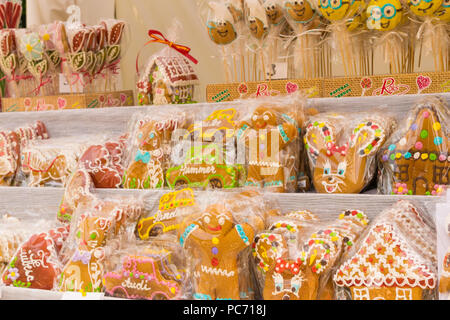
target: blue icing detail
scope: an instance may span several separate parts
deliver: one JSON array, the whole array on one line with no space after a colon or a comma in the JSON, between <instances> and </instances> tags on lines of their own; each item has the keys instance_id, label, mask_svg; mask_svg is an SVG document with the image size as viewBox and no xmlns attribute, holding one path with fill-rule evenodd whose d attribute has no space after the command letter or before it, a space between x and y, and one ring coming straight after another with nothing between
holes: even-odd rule
<instances>
[{"instance_id":1,"label":"blue icing detail","mask_svg":"<svg viewBox=\"0 0 450 320\"><path fill-rule=\"evenodd\" d=\"M264 185L265 187L272 186L281 186L282 184L282 182L278 180L279 181L275 181L265 182Z\"/></svg>"},{"instance_id":2,"label":"blue icing detail","mask_svg":"<svg viewBox=\"0 0 450 320\"><path fill-rule=\"evenodd\" d=\"M278 128L282 137L282 138L284 142L288 142L289 140L289 139L282 126L280 125L279 124Z\"/></svg>"},{"instance_id":3,"label":"blue icing detail","mask_svg":"<svg viewBox=\"0 0 450 320\"><path fill-rule=\"evenodd\" d=\"M239 224L235 226L236 229L239 235L244 242L244 243L248 243L249 242L249 238L246 235L241 225Z\"/></svg>"},{"instance_id":4,"label":"blue icing detail","mask_svg":"<svg viewBox=\"0 0 450 320\"><path fill-rule=\"evenodd\" d=\"M410 159L412 156L410 152L406 152L404 156L405 159Z\"/></svg>"},{"instance_id":5,"label":"blue icing detail","mask_svg":"<svg viewBox=\"0 0 450 320\"><path fill-rule=\"evenodd\" d=\"M183 247L186 238L191 231L192 233L192 230L197 226L194 224L192 224L188 226L183 233L180 238L180 243Z\"/></svg>"},{"instance_id":6,"label":"blue icing detail","mask_svg":"<svg viewBox=\"0 0 450 320\"><path fill-rule=\"evenodd\" d=\"M193 296L195 300L212 300L211 296L206 294L197 293L196 292Z\"/></svg>"},{"instance_id":7,"label":"blue icing detail","mask_svg":"<svg viewBox=\"0 0 450 320\"><path fill-rule=\"evenodd\" d=\"M388 149L390 150L388 151L394 151L396 149L396 145L395 144L391 144Z\"/></svg>"},{"instance_id":8,"label":"blue icing detail","mask_svg":"<svg viewBox=\"0 0 450 320\"><path fill-rule=\"evenodd\" d=\"M247 123L246 125L245 123L242 127L242 128L239 129L237 135L238 139L240 138L243 133L248 127Z\"/></svg>"}]
</instances>

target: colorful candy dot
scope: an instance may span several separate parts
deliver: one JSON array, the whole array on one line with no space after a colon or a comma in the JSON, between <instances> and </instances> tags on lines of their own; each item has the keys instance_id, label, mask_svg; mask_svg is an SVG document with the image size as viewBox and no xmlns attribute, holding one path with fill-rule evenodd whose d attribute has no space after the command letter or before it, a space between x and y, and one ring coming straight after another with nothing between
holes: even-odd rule
<instances>
[{"instance_id":1,"label":"colorful candy dot","mask_svg":"<svg viewBox=\"0 0 450 320\"><path fill-rule=\"evenodd\" d=\"M397 153L396 156L397 159L400 159L402 155L401 153Z\"/></svg>"},{"instance_id":2,"label":"colorful candy dot","mask_svg":"<svg viewBox=\"0 0 450 320\"><path fill-rule=\"evenodd\" d=\"M219 240L217 237L213 237L215 238L212 238L212 243L215 245L219 244L220 241Z\"/></svg>"},{"instance_id":3,"label":"colorful candy dot","mask_svg":"<svg viewBox=\"0 0 450 320\"><path fill-rule=\"evenodd\" d=\"M429 158L431 161L435 161L437 159L437 155L433 153L432 152L429 156Z\"/></svg>"},{"instance_id":4,"label":"colorful candy dot","mask_svg":"<svg viewBox=\"0 0 450 320\"><path fill-rule=\"evenodd\" d=\"M444 161L446 160L446 156L442 154L439 156L439 161L443 162Z\"/></svg>"},{"instance_id":5,"label":"colorful candy dot","mask_svg":"<svg viewBox=\"0 0 450 320\"><path fill-rule=\"evenodd\" d=\"M417 143L416 141L415 147L417 150L421 150L423 147L423 143L419 141Z\"/></svg>"},{"instance_id":6,"label":"colorful candy dot","mask_svg":"<svg viewBox=\"0 0 450 320\"><path fill-rule=\"evenodd\" d=\"M428 116L430 115L428 111L424 111L423 113L423 117L426 118L430 117Z\"/></svg>"},{"instance_id":7,"label":"colorful candy dot","mask_svg":"<svg viewBox=\"0 0 450 320\"><path fill-rule=\"evenodd\" d=\"M395 154L391 154L390 157L391 160L395 160Z\"/></svg>"},{"instance_id":8,"label":"colorful candy dot","mask_svg":"<svg viewBox=\"0 0 450 320\"><path fill-rule=\"evenodd\" d=\"M417 128L417 124L412 124L410 128L411 130L415 131Z\"/></svg>"},{"instance_id":9,"label":"colorful candy dot","mask_svg":"<svg viewBox=\"0 0 450 320\"><path fill-rule=\"evenodd\" d=\"M443 142L443 138L441 137L435 137L434 140L434 144L437 145L441 145Z\"/></svg>"},{"instance_id":10,"label":"colorful candy dot","mask_svg":"<svg viewBox=\"0 0 450 320\"><path fill-rule=\"evenodd\" d=\"M416 160L420 158L420 152L416 152L414 155L414 159L416 159Z\"/></svg>"},{"instance_id":11,"label":"colorful candy dot","mask_svg":"<svg viewBox=\"0 0 450 320\"><path fill-rule=\"evenodd\" d=\"M212 250L212 254L217 255L218 253L218 248L217 247L213 247Z\"/></svg>"},{"instance_id":12,"label":"colorful candy dot","mask_svg":"<svg viewBox=\"0 0 450 320\"><path fill-rule=\"evenodd\" d=\"M428 137L428 131L426 130L422 130L420 134L420 136L423 140L424 139Z\"/></svg>"},{"instance_id":13,"label":"colorful candy dot","mask_svg":"<svg viewBox=\"0 0 450 320\"><path fill-rule=\"evenodd\" d=\"M387 161L389 157L387 155L383 155L382 159L383 161ZM445 160L445 159L444 158L444 160Z\"/></svg>"},{"instance_id":14,"label":"colorful candy dot","mask_svg":"<svg viewBox=\"0 0 450 320\"><path fill-rule=\"evenodd\" d=\"M427 153L423 153L421 156L421 159L424 160L428 159L428 154Z\"/></svg>"},{"instance_id":15,"label":"colorful candy dot","mask_svg":"<svg viewBox=\"0 0 450 320\"><path fill-rule=\"evenodd\" d=\"M391 144L388 149L390 150L388 151L394 151L396 148L395 144Z\"/></svg>"},{"instance_id":16,"label":"colorful candy dot","mask_svg":"<svg viewBox=\"0 0 450 320\"><path fill-rule=\"evenodd\" d=\"M441 124L439 122L435 122L433 125L433 129L436 131L440 130L441 128Z\"/></svg>"},{"instance_id":17,"label":"colorful candy dot","mask_svg":"<svg viewBox=\"0 0 450 320\"><path fill-rule=\"evenodd\" d=\"M412 156L410 152L406 152L404 156L405 158L406 159L410 159Z\"/></svg>"}]
</instances>

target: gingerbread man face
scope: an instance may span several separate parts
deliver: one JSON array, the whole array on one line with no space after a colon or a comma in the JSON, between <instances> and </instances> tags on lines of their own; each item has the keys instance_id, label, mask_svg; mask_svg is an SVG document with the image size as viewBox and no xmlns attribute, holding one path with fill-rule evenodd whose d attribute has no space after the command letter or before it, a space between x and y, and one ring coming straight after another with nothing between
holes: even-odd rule
<instances>
[{"instance_id":1,"label":"gingerbread man face","mask_svg":"<svg viewBox=\"0 0 450 320\"><path fill-rule=\"evenodd\" d=\"M275 115L272 110L267 107L263 106L259 106L254 112L251 119L253 128L260 130L265 129L269 127L273 127L277 125L277 120Z\"/></svg>"},{"instance_id":2,"label":"gingerbread man face","mask_svg":"<svg viewBox=\"0 0 450 320\"><path fill-rule=\"evenodd\" d=\"M311 20L314 15L314 12L309 1L305 0L291 1L291 0L285 2L285 7L287 11L287 12L292 19L297 22L303 22Z\"/></svg>"},{"instance_id":3,"label":"gingerbread man face","mask_svg":"<svg viewBox=\"0 0 450 320\"><path fill-rule=\"evenodd\" d=\"M225 210L224 206L220 205L214 205L207 208L207 209L203 214L200 219L200 226L204 231L215 235L226 234L233 228L232 215L231 213Z\"/></svg>"},{"instance_id":4,"label":"gingerbread man face","mask_svg":"<svg viewBox=\"0 0 450 320\"><path fill-rule=\"evenodd\" d=\"M338 146L336 140L336 136L342 135L343 127L339 131L330 119L318 119L308 123L304 140L313 174L313 182L316 190L321 193L359 193L371 179L374 173L375 168L373 167L377 150L382 146L385 141L386 135L386 125L378 120L362 120L358 126L352 130L350 139L343 146Z\"/></svg>"}]
</instances>

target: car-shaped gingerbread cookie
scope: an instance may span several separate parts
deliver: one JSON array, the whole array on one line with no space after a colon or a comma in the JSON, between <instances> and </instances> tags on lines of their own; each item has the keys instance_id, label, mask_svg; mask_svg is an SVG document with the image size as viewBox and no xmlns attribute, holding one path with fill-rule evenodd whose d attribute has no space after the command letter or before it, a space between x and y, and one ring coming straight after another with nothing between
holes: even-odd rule
<instances>
[{"instance_id":1,"label":"car-shaped gingerbread cookie","mask_svg":"<svg viewBox=\"0 0 450 320\"><path fill-rule=\"evenodd\" d=\"M217 189L226 189L238 187L238 182L240 171L238 165L232 165L226 164L219 145L215 144L205 144L207 145L196 146L192 147L186 156L185 160L181 165L172 167L167 170L166 177L167 185L172 189L178 189L182 187L188 187L204 189L208 188Z\"/></svg>"}]
</instances>

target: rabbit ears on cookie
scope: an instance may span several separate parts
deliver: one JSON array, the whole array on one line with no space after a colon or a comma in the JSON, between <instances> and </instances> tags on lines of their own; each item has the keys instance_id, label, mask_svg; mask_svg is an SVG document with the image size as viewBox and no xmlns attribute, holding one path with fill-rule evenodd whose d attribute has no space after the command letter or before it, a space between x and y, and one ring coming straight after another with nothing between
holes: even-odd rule
<instances>
[{"instance_id":1,"label":"rabbit ears on cookie","mask_svg":"<svg viewBox=\"0 0 450 320\"><path fill-rule=\"evenodd\" d=\"M360 121L358 125L352 130L349 140L342 146L337 146L337 137L340 133L329 119L316 119L318 120L308 122L304 139L305 146L309 156L315 163L320 153L324 153L331 158L335 152L345 157L348 153L352 153L360 157L365 157L374 154L378 150L385 140L386 136L386 128L385 124L378 120L366 120Z\"/></svg>"},{"instance_id":2,"label":"rabbit ears on cookie","mask_svg":"<svg viewBox=\"0 0 450 320\"><path fill-rule=\"evenodd\" d=\"M252 248L252 252L258 267L265 272L273 271L282 272L282 269L291 268L293 273L298 273L300 270L293 270L299 268L305 269L309 267L313 273L320 274L328 267L335 258L335 245L331 239L323 238L315 238L313 234L303 245L303 248L299 250L299 254L293 260L289 255L289 251L286 240L283 235L276 233L260 233L255 238ZM285 261L292 261L286 264Z\"/></svg>"}]
</instances>

